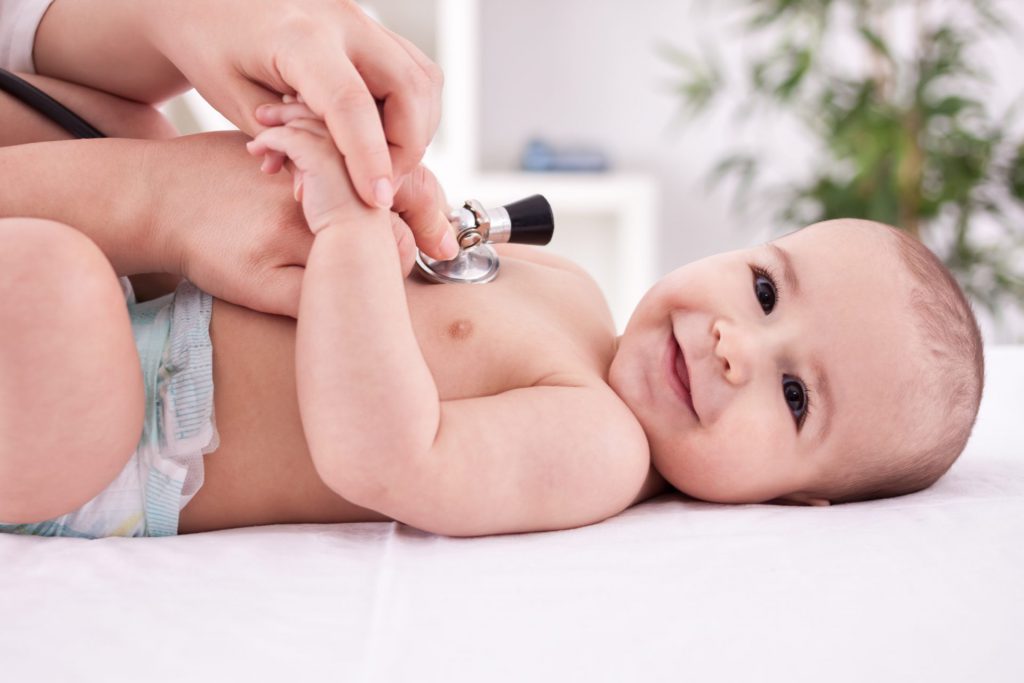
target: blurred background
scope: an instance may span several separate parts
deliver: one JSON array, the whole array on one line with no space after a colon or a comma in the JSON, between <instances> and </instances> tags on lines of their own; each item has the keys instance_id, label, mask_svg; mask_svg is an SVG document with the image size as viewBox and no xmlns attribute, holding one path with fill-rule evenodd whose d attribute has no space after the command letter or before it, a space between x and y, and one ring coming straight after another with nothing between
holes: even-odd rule
<instances>
[{"instance_id":1,"label":"blurred background","mask_svg":"<svg viewBox=\"0 0 1024 683\"><path fill-rule=\"evenodd\" d=\"M471 197L496 205L539 191L553 203L557 226L551 249L587 267L605 291L620 331L637 301L655 280L683 263L722 251L746 247L826 217L856 216L889 222L916 234L948 263L971 296L988 343L1024 342L1024 4L1019 0L640 0L626 3L603 0L366 0L363 5L376 19L413 41L445 70L444 115L426 162L441 180L453 204ZM165 109L183 133L232 127L193 92L169 103Z\"/></svg>"}]
</instances>

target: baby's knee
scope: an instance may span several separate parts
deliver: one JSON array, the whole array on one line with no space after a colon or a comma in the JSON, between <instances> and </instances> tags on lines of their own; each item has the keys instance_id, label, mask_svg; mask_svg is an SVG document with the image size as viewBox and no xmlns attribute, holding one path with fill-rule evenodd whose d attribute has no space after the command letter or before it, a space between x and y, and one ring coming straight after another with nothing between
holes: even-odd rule
<instances>
[{"instance_id":1,"label":"baby's knee","mask_svg":"<svg viewBox=\"0 0 1024 683\"><path fill-rule=\"evenodd\" d=\"M0 328L5 332L0 338L0 365L7 370L3 392L9 397L16 379L21 377L22 391L40 381L39 377L62 369L77 368L77 374L88 373L95 378L102 372L112 388L130 386L134 395L140 384L138 363L128 360L137 357L124 295L116 273L103 253L89 238L69 226L54 221L28 218L0 219Z\"/></svg>"},{"instance_id":2,"label":"baby's knee","mask_svg":"<svg viewBox=\"0 0 1024 683\"><path fill-rule=\"evenodd\" d=\"M80 504L112 479L134 448L140 434L144 405L143 382L127 309L116 274L101 251L88 238L67 225L47 220L21 218L0 220L0 372L0 499L7 514L49 513L72 501L68 494Z\"/></svg>"},{"instance_id":3,"label":"baby's knee","mask_svg":"<svg viewBox=\"0 0 1024 683\"><path fill-rule=\"evenodd\" d=\"M5 303L2 316L38 315L38 305L58 306L72 312L84 307L95 312L97 305L114 304L123 308L124 299L116 274L102 251L87 237L70 226L51 220L32 218L0 218L0 292Z\"/></svg>"},{"instance_id":4,"label":"baby's knee","mask_svg":"<svg viewBox=\"0 0 1024 683\"><path fill-rule=\"evenodd\" d=\"M70 226L54 221L30 218L0 219L0 328L5 330L0 346L11 358L46 339L45 347L63 355L82 355L80 359L90 365L107 360L120 364L135 353L125 298L116 273L103 252L87 237ZM85 341L101 344L94 347Z\"/></svg>"}]
</instances>

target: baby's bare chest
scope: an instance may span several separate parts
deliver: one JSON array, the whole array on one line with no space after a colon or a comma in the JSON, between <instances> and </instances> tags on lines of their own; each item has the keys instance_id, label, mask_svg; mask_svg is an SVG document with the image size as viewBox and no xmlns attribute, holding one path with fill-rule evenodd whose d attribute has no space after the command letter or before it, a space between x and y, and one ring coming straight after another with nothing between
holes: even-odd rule
<instances>
[{"instance_id":1,"label":"baby's bare chest","mask_svg":"<svg viewBox=\"0 0 1024 683\"><path fill-rule=\"evenodd\" d=\"M551 375L586 375L603 380L613 353L614 330L599 292L577 274L522 261L503 262L503 277L485 285L435 285L411 277L406 288L410 315L417 339L443 400L490 395L514 388L530 386Z\"/></svg>"}]
</instances>

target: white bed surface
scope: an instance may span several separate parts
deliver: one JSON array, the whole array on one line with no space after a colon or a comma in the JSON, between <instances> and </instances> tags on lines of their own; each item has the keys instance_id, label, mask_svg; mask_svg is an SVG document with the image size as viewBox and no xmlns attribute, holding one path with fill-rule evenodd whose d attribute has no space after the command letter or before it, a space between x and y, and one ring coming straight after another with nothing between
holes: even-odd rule
<instances>
[{"instance_id":1,"label":"white bed surface","mask_svg":"<svg viewBox=\"0 0 1024 683\"><path fill-rule=\"evenodd\" d=\"M988 389L973 441L950 473L929 491L897 499L823 508L776 506L718 506L665 495L598 525L567 531L474 539L445 539L396 524L275 526L161 539L51 539L0 535L0 681L177 681L181 680L410 681L830 680L1024 681L1024 659L1017 644L1024 632L1024 348L990 348Z\"/></svg>"}]
</instances>

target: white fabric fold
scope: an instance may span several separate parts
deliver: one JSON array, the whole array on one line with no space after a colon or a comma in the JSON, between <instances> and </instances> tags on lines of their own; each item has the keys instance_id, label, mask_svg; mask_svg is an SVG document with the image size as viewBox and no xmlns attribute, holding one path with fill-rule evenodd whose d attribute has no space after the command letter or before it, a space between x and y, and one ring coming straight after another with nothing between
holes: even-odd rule
<instances>
[{"instance_id":1,"label":"white fabric fold","mask_svg":"<svg viewBox=\"0 0 1024 683\"><path fill-rule=\"evenodd\" d=\"M53 0L0 0L0 67L14 72L35 73L33 51L35 36L40 21Z\"/></svg>"}]
</instances>

